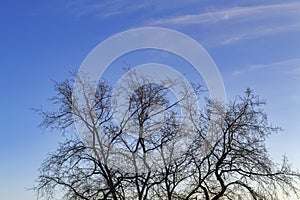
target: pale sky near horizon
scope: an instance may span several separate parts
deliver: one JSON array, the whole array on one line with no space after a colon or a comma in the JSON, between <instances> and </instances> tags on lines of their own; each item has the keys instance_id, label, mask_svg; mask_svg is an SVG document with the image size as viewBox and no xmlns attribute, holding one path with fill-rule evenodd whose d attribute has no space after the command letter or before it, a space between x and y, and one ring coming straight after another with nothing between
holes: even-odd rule
<instances>
[{"instance_id":1,"label":"pale sky near horizon","mask_svg":"<svg viewBox=\"0 0 300 200\"><path fill-rule=\"evenodd\" d=\"M43 131L37 127L40 121L40 117L30 109L41 105L50 111L53 107L48 100L55 94L53 90L53 80L60 81L68 77L70 71L78 70L82 62L91 50L102 41L115 34L133 28L152 26L168 28L179 31L194 39L203 46L215 62L222 75L228 98L242 94L246 87L250 87L263 99L267 101L266 109L271 123L282 127L284 131L269 138L267 142L270 154L276 161L280 161L281 155L286 154L294 167L300 169L300 60L300 1L294 0L281 1L277 0L254 0L250 1L242 0L219 1L215 0L156 1L152 0L131 1L113 0L94 1L90 0L55 0L51 1L2 1L0 8L1 17L0 22L0 93L0 199L11 200L34 200L33 192L26 189L33 186L39 166L49 153L54 151L57 145L64 140L55 132Z\"/></svg>"}]
</instances>

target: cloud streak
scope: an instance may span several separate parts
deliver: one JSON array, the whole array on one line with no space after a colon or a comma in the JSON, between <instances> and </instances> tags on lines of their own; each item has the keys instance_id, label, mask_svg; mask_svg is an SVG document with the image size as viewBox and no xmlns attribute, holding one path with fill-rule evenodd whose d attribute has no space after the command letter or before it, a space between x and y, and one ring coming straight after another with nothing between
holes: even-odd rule
<instances>
[{"instance_id":1,"label":"cloud streak","mask_svg":"<svg viewBox=\"0 0 300 200\"><path fill-rule=\"evenodd\" d=\"M238 75L244 75L244 74L260 72L264 70L271 70L280 69L284 74L293 75L300 75L300 58L295 58L293 59L289 59L271 63L265 64L263 64L251 65L243 69L233 71L232 74L237 76Z\"/></svg>"},{"instance_id":2,"label":"cloud streak","mask_svg":"<svg viewBox=\"0 0 300 200\"><path fill-rule=\"evenodd\" d=\"M295 31L300 31L300 1L276 4L238 7L216 8L214 11L208 12L203 11L208 9L207 5L203 5L198 1L188 0L176 3L170 3L170 1L161 2L146 0L148 1L140 0L126 1L120 0L95 2L90 0L75 0L68 4L67 8L73 12L76 16L80 16L90 14L104 20L113 17L120 17L126 14L136 15L137 19L142 19L135 22L140 25L149 26L162 26L177 29L183 27L193 28L194 31L200 34L203 34L203 38L197 38L207 46L215 46L230 45L242 41L260 38ZM198 11L200 7L202 11ZM177 16L170 16L175 14ZM208 32L210 34L204 34Z\"/></svg>"},{"instance_id":3,"label":"cloud streak","mask_svg":"<svg viewBox=\"0 0 300 200\"><path fill-rule=\"evenodd\" d=\"M147 7L151 5L145 1L137 1L135 2L118 0L110 1L103 1L95 3L95 2L87 0L75 0L68 4L67 5L66 7L71 10L76 16L80 16L88 14L93 14L98 17L101 18L106 18L124 14L131 12L134 12Z\"/></svg>"},{"instance_id":4,"label":"cloud streak","mask_svg":"<svg viewBox=\"0 0 300 200\"><path fill-rule=\"evenodd\" d=\"M151 25L192 26L195 28L199 28L204 27L208 30L212 30L213 34L209 36L213 46L217 45L229 45L240 41L259 38L292 31L300 31L300 2L293 2L291 3L285 3L269 5L263 5L247 7L237 7L224 9L215 11L190 15L184 15L168 18L154 20L149 23Z\"/></svg>"},{"instance_id":5,"label":"cloud streak","mask_svg":"<svg viewBox=\"0 0 300 200\"><path fill-rule=\"evenodd\" d=\"M278 4L272 5L268 5L248 7L240 7L230 8L222 10L211 12L197 14L189 15L184 15L171 18L160 19L152 21L151 24L155 25L172 24L183 25L196 24L207 23L212 24L220 22L238 19L241 20L246 19L250 19L252 20L260 18L266 18L266 17L270 18L276 16L274 15L280 16L278 15L285 16L291 16L293 15L299 17L300 15L299 10L300 12L300 2L296 2L292 3Z\"/></svg>"},{"instance_id":6,"label":"cloud streak","mask_svg":"<svg viewBox=\"0 0 300 200\"><path fill-rule=\"evenodd\" d=\"M200 1L196 0L192 0L178 1L175 2L171 0L160 1L150 0L133 0L129 1L119 0L104 0L100 1L84 0L73 0L72 2L68 3L66 7L70 10L77 16L81 16L87 14L91 14L100 18L114 17L129 13L133 13L141 10L146 11L142 14L147 15L150 19L154 15L158 15L164 14L169 11L178 11L178 9L182 9L185 11L190 8L195 8L194 4L199 6Z\"/></svg>"},{"instance_id":7,"label":"cloud streak","mask_svg":"<svg viewBox=\"0 0 300 200\"><path fill-rule=\"evenodd\" d=\"M234 30L236 31L235 33L233 29L231 33L232 34L227 34L227 37L223 40L218 42L218 44L222 45L226 45L234 43L239 41L246 40L255 39L263 37L265 37L277 34L285 33L293 31L300 31L300 22L296 22L292 23L288 23L284 26L280 25L281 24L275 25L260 25L252 27L248 27L244 29L240 28L239 30Z\"/></svg>"}]
</instances>

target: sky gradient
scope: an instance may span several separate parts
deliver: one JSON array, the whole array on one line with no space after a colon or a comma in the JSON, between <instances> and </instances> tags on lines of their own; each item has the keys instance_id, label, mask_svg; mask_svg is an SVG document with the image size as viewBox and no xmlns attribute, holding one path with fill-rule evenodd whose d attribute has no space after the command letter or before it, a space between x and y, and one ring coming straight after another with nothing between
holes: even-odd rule
<instances>
[{"instance_id":1,"label":"sky gradient","mask_svg":"<svg viewBox=\"0 0 300 200\"><path fill-rule=\"evenodd\" d=\"M280 126L285 130L269 138L267 142L271 156L277 161L281 160L281 155L286 154L294 167L300 169L300 120L300 1L282 1L276 0L262 1L255 0L251 1L241 0L218 1L214 0L157 1L151 0L140 1L104 0L100 2L88 0L59 1L55 0L46 2L36 1L12 1L2 2L0 9L1 16L0 21L1 28L0 35L0 111L0 198L7 200L28 200L35 199L32 191L25 190L34 184L39 166L48 153L52 152L63 139L58 133L47 130L43 131L38 126L41 119L31 108L42 106L49 111L54 108L48 99L55 95L53 89L54 81L61 81L69 76L69 72L78 70L83 60L94 47L107 38L117 33L133 28L152 26L170 28L181 32L193 38L203 46L215 62L221 73L229 99L240 94L249 87L263 99L267 101L266 111L269 115L269 121L274 125ZM124 60L134 66L134 59L129 56Z\"/></svg>"}]
</instances>

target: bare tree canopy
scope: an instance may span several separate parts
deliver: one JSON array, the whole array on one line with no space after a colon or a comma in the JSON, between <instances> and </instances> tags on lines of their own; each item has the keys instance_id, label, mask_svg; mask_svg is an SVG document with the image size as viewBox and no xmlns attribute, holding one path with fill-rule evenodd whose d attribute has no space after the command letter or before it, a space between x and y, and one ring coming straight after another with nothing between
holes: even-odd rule
<instances>
[{"instance_id":1,"label":"bare tree canopy","mask_svg":"<svg viewBox=\"0 0 300 200\"><path fill-rule=\"evenodd\" d=\"M112 89L105 80L100 82L95 92L88 86L83 77L80 81L85 99L85 107L80 107L78 100L73 97L73 79L54 84L57 94L52 100L58 109L50 112L39 110L43 117L42 128L51 128L70 133L56 151L48 156L41 165L37 184L34 188L39 198L43 196L51 200L56 193L64 199L77 200L124 199L136 199L140 200L153 199L179 199L183 200L194 199L216 200L221 199L248 199L261 200L282 199L291 195L299 195L300 190L299 185L300 173L292 169L285 156L281 164L272 162L268 153L265 142L268 136L281 130L271 126L263 109L265 102L260 100L250 89L246 90L244 95L238 96L226 105L220 103L212 99L207 101L207 106L198 113L193 110L195 102L189 101L191 97L188 90L182 95L182 99L175 100L170 94L168 87L147 82L140 87L134 88L125 104L112 105ZM84 135L78 135L74 126L77 121L84 125ZM182 123L183 114L180 109L183 105L189 112L190 119ZM121 120L117 121L112 116L117 113ZM169 86L181 83L169 82ZM190 103L182 105L182 101Z\"/></svg>"}]
</instances>

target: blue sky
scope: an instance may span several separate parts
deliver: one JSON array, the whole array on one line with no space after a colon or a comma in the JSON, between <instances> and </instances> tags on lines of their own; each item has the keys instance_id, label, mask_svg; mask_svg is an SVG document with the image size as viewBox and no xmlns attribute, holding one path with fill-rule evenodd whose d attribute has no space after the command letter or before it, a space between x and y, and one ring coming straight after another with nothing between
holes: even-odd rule
<instances>
[{"instance_id":1,"label":"blue sky","mask_svg":"<svg viewBox=\"0 0 300 200\"><path fill-rule=\"evenodd\" d=\"M237 94L241 94L246 87L250 87L267 102L266 110L272 123L283 127L284 131L269 138L268 143L271 156L276 160L280 160L280 155L286 153L295 167L300 168L300 122L300 1L258 0L230 0L226 1L206 0L165 1L143 0L124 1L120 0L102 1L80 0L69 1L65 0L54 0L50 1L2 1L0 8L0 23L1 27L0 36L0 111L0 198L10 200L29 200L34 199L32 192L25 189L32 186L37 175L37 169L48 153L54 151L58 142L63 140L56 132L42 131L37 127L41 118L29 109L41 105L49 110L53 108L48 100L54 93L52 80L62 80L69 76L69 71L78 70L82 61L95 46L105 39L119 32L132 28L151 26L165 27L179 31L195 39L205 48L217 65L222 75L228 97L232 97Z\"/></svg>"}]
</instances>

